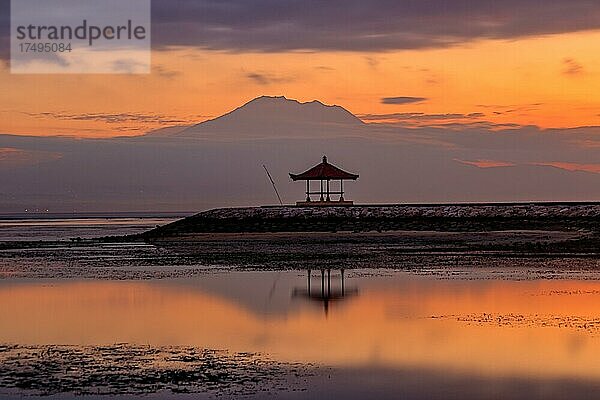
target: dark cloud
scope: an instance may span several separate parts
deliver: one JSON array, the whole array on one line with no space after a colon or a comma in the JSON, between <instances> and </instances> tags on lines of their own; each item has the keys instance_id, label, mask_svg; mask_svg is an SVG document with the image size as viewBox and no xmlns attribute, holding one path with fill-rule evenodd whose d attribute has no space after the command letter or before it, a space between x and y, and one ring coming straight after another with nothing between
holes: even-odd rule
<instances>
[{"instance_id":1,"label":"dark cloud","mask_svg":"<svg viewBox=\"0 0 600 400\"><path fill-rule=\"evenodd\" d=\"M315 50L352 51L378 51L446 47L477 39L508 39L529 36L570 32L600 28L600 9L596 0L425 0L331 0L327 2L316 0L152 0L152 40L155 47L161 49L171 46L189 46L207 49L234 51L258 51L269 52ZM0 58L8 58L9 12L9 0L0 0Z\"/></svg>"},{"instance_id":2,"label":"dark cloud","mask_svg":"<svg viewBox=\"0 0 600 400\"><path fill-rule=\"evenodd\" d=\"M10 57L10 0L0 0L0 60L8 60Z\"/></svg>"},{"instance_id":3,"label":"dark cloud","mask_svg":"<svg viewBox=\"0 0 600 400\"><path fill-rule=\"evenodd\" d=\"M153 65L152 68L152 73L156 74L161 77L169 79L181 75L181 72L172 70L165 67L166 66L158 65Z\"/></svg>"},{"instance_id":4,"label":"dark cloud","mask_svg":"<svg viewBox=\"0 0 600 400\"><path fill-rule=\"evenodd\" d=\"M400 113L378 114L364 114L358 116L364 121L378 121L385 120L406 121L410 120L427 121L445 120L468 119L480 118L486 116L482 113L477 112L468 114L458 113L431 114L408 112L410 113Z\"/></svg>"},{"instance_id":5,"label":"dark cloud","mask_svg":"<svg viewBox=\"0 0 600 400\"><path fill-rule=\"evenodd\" d=\"M115 60L112 64L111 69L114 73L118 73L131 74L138 70L144 70L147 68L147 64L134 59L121 59Z\"/></svg>"},{"instance_id":6,"label":"dark cloud","mask_svg":"<svg viewBox=\"0 0 600 400\"><path fill-rule=\"evenodd\" d=\"M369 66L369 67L374 69L378 67L380 62L380 60L376 57L371 56L367 56L366 55L365 60Z\"/></svg>"},{"instance_id":7,"label":"dark cloud","mask_svg":"<svg viewBox=\"0 0 600 400\"><path fill-rule=\"evenodd\" d=\"M327 66L317 66L314 68L322 71L334 71L335 69L335 68Z\"/></svg>"},{"instance_id":8,"label":"dark cloud","mask_svg":"<svg viewBox=\"0 0 600 400\"><path fill-rule=\"evenodd\" d=\"M270 81L264 74L254 73L249 73L245 75L247 76L246 77L251 80L258 84L262 85L266 85L270 83Z\"/></svg>"},{"instance_id":9,"label":"dark cloud","mask_svg":"<svg viewBox=\"0 0 600 400\"><path fill-rule=\"evenodd\" d=\"M565 58L563 61L563 74L572 76L575 75L579 75L583 73L584 71L583 66L575 60L571 58Z\"/></svg>"},{"instance_id":10,"label":"dark cloud","mask_svg":"<svg viewBox=\"0 0 600 400\"><path fill-rule=\"evenodd\" d=\"M376 0L367 2L362 0L333 0L325 2L318 0L153 0L153 41L157 46L185 45L213 49L239 51L347 50L352 51L368 51L444 47L476 39L509 38L587 30L600 27L600 8L595 0L450 0Z\"/></svg>"},{"instance_id":11,"label":"dark cloud","mask_svg":"<svg viewBox=\"0 0 600 400\"><path fill-rule=\"evenodd\" d=\"M175 124L187 122L190 122L168 116L157 114L125 113L93 113L73 114L61 112L50 112L32 113L24 112L23 114L38 118L80 121L99 121L109 123L140 122L141 123L154 123Z\"/></svg>"},{"instance_id":12,"label":"dark cloud","mask_svg":"<svg viewBox=\"0 0 600 400\"><path fill-rule=\"evenodd\" d=\"M434 119L431 123L418 124L422 127L429 127L442 128L459 132L464 130L483 129L491 131L518 129L523 127L523 125L512 123L497 123L485 120L471 121L459 121L443 123L436 123ZM400 121L399 125L403 125Z\"/></svg>"},{"instance_id":13,"label":"dark cloud","mask_svg":"<svg viewBox=\"0 0 600 400\"><path fill-rule=\"evenodd\" d=\"M274 74L259 72L252 72L245 74L245 77L260 85L268 85L274 83L280 83L289 82L293 80L292 78L288 77L279 76Z\"/></svg>"},{"instance_id":14,"label":"dark cloud","mask_svg":"<svg viewBox=\"0 0 600 400\"><path fill-rule=\"evenodd\" d=\"M382 98L381 101L382 104L406 104L422 102L427 100L427 98L419 97L415 97L401 96L399 97L390 97Z\"/></svg>"},{"instance_id":15,"label":"dark cloud","mask_svg":"<svg viewBox=\"0 0 600 400\"><path fill-rule=\"evenodd\" d=\"M496 115L503 115L519 113L525 113L537 110L544 104L542 103L530 103L532 104L512 105L477 105L477 107L490 110Z\"/></svg>"}]
</instances>

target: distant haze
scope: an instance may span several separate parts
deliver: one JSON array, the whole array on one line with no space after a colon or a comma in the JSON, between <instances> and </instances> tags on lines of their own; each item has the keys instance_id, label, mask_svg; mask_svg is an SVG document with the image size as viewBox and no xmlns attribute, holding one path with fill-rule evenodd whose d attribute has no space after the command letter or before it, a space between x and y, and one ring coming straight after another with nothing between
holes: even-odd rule
<instances>
[{"instance_id":1,"label":"distant haze","mask_svg":"<svg viewBox=\"0 0 600 400\"><path fill-rule=\"evenodd\" d=\"M304 184L290 182L288 172L299 173L318 163L326 154L330 162L347 171L360 174L358 181L346 184L347 198L363 203L505 201L552 200L600 200L600 171L594 171L597 155L596 128L553 131L529 127L502 128L477 125L456 131L449 127L403 127L396 124L366 124L341 106L328 106L317 101L302 103L282 97L260 97L223 116L196 125L163 129L134 138L86 139L0 135L0 212L21 212L25 210L74 211L173 211L180 210L191 211L223 206L274 204L277 199L261 165L268 167L285 202L292 203L303 198Z\"/></svg>"}]
</instances>

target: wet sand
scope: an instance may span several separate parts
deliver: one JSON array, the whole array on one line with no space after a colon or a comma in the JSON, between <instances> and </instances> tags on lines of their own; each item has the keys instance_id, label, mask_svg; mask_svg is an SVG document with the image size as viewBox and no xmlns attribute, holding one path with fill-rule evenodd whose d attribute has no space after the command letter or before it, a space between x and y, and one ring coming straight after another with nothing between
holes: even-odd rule
<instances>
[{"instance_id":1,"label":"wet sand","mask_svg":"<svg viewBox=\"0 0 600 400\"><path fill-rule=\"evenodd\" d=\"M90 395L114 396L119 395L144 395L164 392L174 394L203 394L209 397L218 396L235 397L277 392L283 387L288 391L299 390L300 385L312 373L307 365L276 362L258 354L244 353L229 354L225 351L210 350L190 347L160 347L124 344L98 346L52 345L0 345L0 395L18 391L37 396L48 396L68 393L75 396Z\"/></svg>"},{"instance_id":2,"label":"wet sand","mask_svg":"<svg viewBox=\"0 0 600 400\"><path fill-rule=\"evenodd\" d=\"M552 278L597 279L600 275L600 257L590 249L582 249L577 243L590 240L590 234L582 232L511 231L474 233L413 232L355 233L346 232L330 233L249 233L197 234L147 243L109 243L86 241L80 243L60 242L19 242L18 247L7 244L0 251L0 278L28 278L161 279L201 275L214 270L288 270L334 268L355 269L385 269L407 271L417 274L445 277L459 276L471 279L499 278L506 279L548 279Z\"/></svg>"}]
</instances>

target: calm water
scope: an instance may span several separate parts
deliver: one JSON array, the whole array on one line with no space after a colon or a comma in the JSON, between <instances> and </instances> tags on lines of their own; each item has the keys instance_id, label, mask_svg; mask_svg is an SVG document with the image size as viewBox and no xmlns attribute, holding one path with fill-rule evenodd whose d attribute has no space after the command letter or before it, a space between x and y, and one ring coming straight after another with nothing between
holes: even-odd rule
<instances>
[{"instance_id":1,"label":"calm water","mask_svg":"<svg viewBox=\"0 0 600 400\"><path fill-rule=\"evenodd\" d=\"M303 394L362 395L374 392L392 399L402 393L420 398L476 398L480 395L500 398L504 396L536 398L561 397L561 390L568 387L572 396L583 395L600 380L600 281L502 281L444 280L389 271L345 271L343 289L341 272L333 269L328 281L327 272L311 271L310 285L307 271L279 272L234 272L207 274L191 278L154 281L87 281L67 280L4 281L0 283L0 343L31 345L57 344L80 345L105 345L120 343L160 346L183 346L265 354L277 361L325 366L317 376L310 378ZM279 396L301 396L297 393L283 393Z\"/></svg>"},{"instance_id":2,"label":"calm water","mask_svg":"<svg viewBox=\"0 0 600 400\"><path fill-rule=\"evenodd\" d=\"M95 237L141 233L153 228L158 225L163 225L174 221L187 214L171 213L131 213L113 214L92 213L88 214L44 214L40 215L22 214L0 214L0 241L56 240L68 240L72 238L91 238Z\"/></svg>"}]
</instances>

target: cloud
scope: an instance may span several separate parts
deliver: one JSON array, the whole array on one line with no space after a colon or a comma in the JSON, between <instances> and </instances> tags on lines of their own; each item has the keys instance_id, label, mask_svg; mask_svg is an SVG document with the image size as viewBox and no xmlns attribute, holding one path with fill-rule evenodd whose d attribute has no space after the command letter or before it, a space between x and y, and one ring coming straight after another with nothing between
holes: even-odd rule
<instances>
[{"instance_id":1,"label":"cloud","mask_svg":"<svg viewBox=\"0 0 600 400\"><path fill-rule=\"evenodd\" d=\"M367 56L366 55L365 60L370 68L375 69L379 66L380 60L376 57L371 56Z\"/></svg>"},{"instance_id":2,"label":"cloud","mask_svg":"<svg viewBox=\"0 0 600 400\"><path fill-rule=\"evenodd\" d=\"M139 61L133 58L121 58L123 59L118 59L113 62L112 63L110 70L113 73L119 73L128 74L144 72L148 69L148 65L144 62Z\"/></svg>"},{"instance_id":3,"label":"cloud","mask_svg":"<svg viewBox=\"0 0 600 400\"><path fill-rule=\"evenodd\" d=\"M257 72L253 72L247 73L244 76L257 84L262 85L267 85L275 83L283 83L293 81L293 78L280 76L273 74L269 73Z\"/></svg>"},{"instance_id":4,"label":"cloud","mask_svg":"<svg viewBox=\"0 0 600 400\"><path fill-rule=\"evenodd\" d=\"M10 0L0 0L0 59L4 60L8 60L10 57Z\"/></svg>"},{"instance_id":5,"label":"cloud","mask_svg":"<svg viewBox=\"0 0 600 400\"><path fill-rule=\"evenodd\" d=\"M48 112L34 113L24 112L23 114L38 118L51 119L78 121L98 121L108 123L121 123L130 122L153 123L172 124L187 123L189 121L176 118L169 116L158 114L126 113L89 113L75 114L60 112Z\"/></svg>"},{"instance_id":6,"label":"cloud","mask_svg":"<svg viewBox=\"0 0 600 400\"><path fill-rule=\"evenodd\" d=\"M406 112L404 113L368 114L357 115L363 121L375 125L383 124L381 125L404 127L437 127L452 130L458 130L479 128L490 129L505 129L519 126L512 124L504 124L500 125L489 121L483 120L485 114L480 112L466 113L451 113L429 114L418 112Z\"/></svg>"},{"instance_id":7,"label":"cloud","mask_svg":"<svg viewBox=\"0 0 600 400\"><path fill-rule=\"evenodd\" d=\"M535 163L535 165L547 166L551 166L557 168L569 171L580 171L593 173L600 174L600 164L594 163L585 164L568 162L543 162L539 163Z\"/></svg>"},{"instance_id":8,"label":"cloud","mask_svg":"<svg viewBox=\"0 0 600 400\"><path fill-rule=\"evenodd\" d=\"M152 0L152 40L154 48L165 49L175 46L186 46L207 49L245 52L330 51L362 51L371 52L397 50L446 47L481 39L507 39L596 29L600 28L600 7L592 0L545 0L542 7L539 0L432 0L426 1L398 0L332 0L326 2L315 0ZM9 11L10 0L0 0L0 57L8 59Z\"/></svg>"},{"instance_id":9,"label":"cloud","mask_svg":"<svg viewBox=\"0 0 600 400\"><path fill-rule=\"evenodd\" d=\"M463 119L472 119L484 117L486 115L479 112L469 113L467 114L459 113L429 114L418 112L409 112L405 113L374 114L363 114L358 117L364 121L371 121L394 120L398 122L403 121L415 120L426 121L448 120Z\"/></svg>"},{"instance_id":10,"label":"cloud","mask_svg":"<svg viewBox=\"0 0 600 400\"><path fill-rule=\"evenodd\" d=\"M572 76L579 75L583 73L584 73L584 69L582 65L575 60L571 58L565 58L563 61L563 74Z\"/></svg>"},{"instance_id":11,"label":"cloud","mask_svg":"<svg viewBox=\"0 0 600 400\"><path fill-rule=\"evenodd\" d=\"M153 0L153 41L159 48L181 45L220 50L272 52L306 50L369 51L446 47L478 39L507 39L600 28L600 9L595 2L588 0L546 0L540 8L540 0L446 0L412 1L376 0L367 2L360 0L333 0L325 2L316 0L258 0L250 2L246 0Z\"/></svg>"},{"instance_id":12,"label":"cloud","mask_svg":"<svg viewBox=\"0 0 600 400\"><path fill-rule=\"evenodd\" d=\"M320 65L322 66L317 66L314 68L323 71L334 71L335 69L335 68L328 66L324 66Z\"/></svg>"},{"instance_id":13,"label":"cloud","mask_svg":"<svg viewBox=\"0 0 600 400\"><path fill-rule=\"evenodd\" d=\"M417 103L422 102L428 100L427 98L419 97L400 96L398 97L386 97L381 99L381 103L384 104L394 104L398 105L405 104Z\"/></svg>"},{"instance_id":14,"label":"cloud","mask_svg":"<svg viewBox=\"0 0 600 400\"><path fill-rule=\"evenodd\" d=\"M509 130L522 128L525 126L515 123L498 123L486 120L464 121L455 120L451 122L439 123L435 121L417 125L423 127L428 127L441 128L454 131L465 131L477 129L485 129L489 131Z\"/></svg>"},{"instance_id":15,"label":"cloud","mask_svg":"<svg viewBox=\"0 0 600 400\"><path fill-rule=\"evenodd\" d=\"M544 103L531 103L529 104L495 105L490 105L480 104L475 107L477 107L491 112L492 114L497 116L502 115L510 116L511 115L521 115L519 116L527 115L533 111L538 111L543 104Z\"/></svg>"},{"instance_id":16,"label":"cloud","mask_svg":"<svg viewBox=\"0 0 600 400\"><path fill-rule=\"evenodd\" d=\"M153 65L152 68L152 73L156 74L160 77L170 79L182 74L180 73L182 72L169 69L166 67L162 65Z\"/></svg>"},{"instance_id":17,"label":"cloud","mask_svg":"<svg viewBox=\"0 0 600 400\"><path fill-rule=\"evenodd\" d=\"M491 168L508 167L512 167L517 165L511 162L488 160L477 160L471 161L456 159L453 160L466 165L474 166L480 168Z\"/></svg>"}]
</instances>

